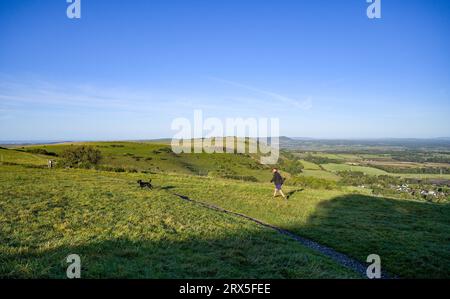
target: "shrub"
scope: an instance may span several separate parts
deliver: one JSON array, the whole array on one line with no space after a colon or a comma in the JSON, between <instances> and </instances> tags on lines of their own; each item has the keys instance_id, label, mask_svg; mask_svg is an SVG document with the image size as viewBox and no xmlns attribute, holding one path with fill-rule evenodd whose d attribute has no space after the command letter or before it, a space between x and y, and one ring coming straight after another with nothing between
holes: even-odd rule
<instances>
[{"instance_id":1,"label":"shrub","mask_svg":"<svg viewBox=\"0 0 450 299\"><path fill-rule=\"evenodd\" d=\"M287 180L286 183L287 185L296 186L304 188L319 189L324 189L328 190L337 189L338 187L337 183L335 181L317 178L313 177L299 176L294 176Z\"/></svg>"},{"instance_id":2,"label":"shrub","mask_svg":"<svg viewBox=\"0 0 450 299\"><path fill-rule=\"evenodd\" d=\"M342 162L336 159L333 159L321 156L314 156L310 154L309 154L303 159L306 161L316 164L320 165L321 164L338 163Z\"/></svg>"},{"instance_id":3,"label":"shrub","mask_svg":"<svg viewBox=\"0 0 450 299\"><path fill-rule=\"evenodd\" d=\"M82 145L80 146L75 146L68 148L63 151L61 155L62 159L61 164L65 167L70 167L89 168L93 167L99 163L102 157L101 152L93 147L89 146Z\"/></svg>"},{"instance_id":4,"label":"shrub","mask_svg":"<svg viewBox=\"0 0 450 299\"><path fill-rule=\"evenodd\" d=\"M364 174L363 172L342 171L337 173L342 179L340 180L340 184L343 185L358 186L362 185L375 186L389 187L391 185L399 185L405 183L405 180L400 179L400 178L387 175L382 175L376 176Z\"/></svg>"},{"instance_id":5,"label":"shrub","mask_svg":"<svg viewBox=\"0 0 450 299\"><path fill-rule=\"evenodd\" d=\"M227 179L240 180L250 182L258 182L258 179L253 176L249 176L233 175L223 175L222 177Z\"/></svg>"},{"instance_id":6,"label":"shrub","mask_svg":"<svg viewBox=\"0 0 450 299\"><path fill-rule=\"evenodd\" d=\"M283 169L293 175L302 173L304 168L303 164L300 161L296 160L289 163L288 162L286 166L281 166Z\"/></svg>"},{"instance_id":7,"label":"shrub","mask_svg":"<svg viewBox=\"0 0 450 299\"><path fill-rule=\"evenodd\" d=\"M50 156L55 156L53 157L57 156L57 154L53 152L49 152L45 149L41 148L36 148L34 149L28 149L25 151L30 153L37 154L38 154Z\"/></svg>"}]
</instances>

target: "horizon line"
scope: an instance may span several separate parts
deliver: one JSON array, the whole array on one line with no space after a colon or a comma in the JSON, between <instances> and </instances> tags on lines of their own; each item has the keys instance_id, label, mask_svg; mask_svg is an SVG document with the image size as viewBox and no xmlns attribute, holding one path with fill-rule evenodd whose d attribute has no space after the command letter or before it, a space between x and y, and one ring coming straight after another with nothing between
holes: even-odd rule
<instances>
[{"instance_id":1,"label":"horizon line","mask_svg":"<svg viewBox=\"0 0 450 299\"><path fill-rule=\"evenodd\" d=\"M286 138L291 139L294 141L333 141L365 141L388 140L429 140L446 139L450 140L450 137L441 136L443 137L309 137L287 136L283 135L281 136L267 136L261 137L239 136L223 136L205 137L201 137L202 139L215 138L225 138L230 137L259 139L266 138ZM20 139L0 140L0 145L11 144L34 144L55 143L78 142L132 142L147 141L170 140L174 138L166 137L160 137L158 138L127 139L88 139L79 138L81 139ZM198 138L188 138L191 139L200 139Z\"/></svg>"}]
</instances>

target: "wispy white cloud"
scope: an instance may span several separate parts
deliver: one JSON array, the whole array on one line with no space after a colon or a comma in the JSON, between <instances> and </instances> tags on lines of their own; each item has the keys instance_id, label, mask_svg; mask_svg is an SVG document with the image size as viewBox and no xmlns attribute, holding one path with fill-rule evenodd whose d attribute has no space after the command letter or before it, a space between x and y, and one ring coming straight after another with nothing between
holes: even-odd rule
<instances>
[{"instance_id":1,"label":"wispy white cloud","mask_svg":"<svg viewBox=\"0 0 450 299\"><path fill-rule=\"evenodd\" d=\"M280 102L293 107L303 110L308 110L312 108L312 97L308 97L301 101L280 94L275 92L269 91L248 85L240 83L233 81L223 79L214 77L210 77L210 79L220 82L238 87L252 91L263 95L268 96Z\"/></svg>"},{"instance_id":2,"label":"wispy white cloud","mask_svg":"<svg viewBox=\"0 0 450 299\"><path fill-rule=\"evenodd\" d=\"M300 109L311 109L311 99L300 102L276 93L266 91L234 82L222 80L221 82L234 85L277 100L262 103L261 98L244 96L239 94L205 93L201 90L194 94L180 90L176 92L169 91L154 91L141 88L134 88L115 86L99 86L91 84L64 83L53 83L36 77L18 80L11 77L1 76L0 85L0 108L9 108L2 114L8 114L28 110L36 111L58 109L66 109L67 113L76 108L88 111L117 112L126 112L144 115L155 113L180 115L184 113L190 113L195 109L202 109L213 116L226 113L231 116L255 115L284 111L286 105L296 107ZM279 101L285 104L279 106Z\"/></svg>"},{"instance_id":3,"label":"wispy white cloud","mask_svg":"<svg viewBox=\"0 0 450 299\"><path fill-rule=\"evenodd\" d=\"M123 88L98 87L87 85L74 85L64 84L58 85L43 81L19 82L9 81L0 83L0 106L16 107L18 109L32 105L38 105L56 108L73 108L77 107L82 108L86 108L101 109L105 111L153 112L162 109L171 109L170 103L176 100L167 101L163 98L155 98L150 92L142 91L127 90ZM154 105L154 101L159 101L162 105Z\"/></svg>"}]
</instances>

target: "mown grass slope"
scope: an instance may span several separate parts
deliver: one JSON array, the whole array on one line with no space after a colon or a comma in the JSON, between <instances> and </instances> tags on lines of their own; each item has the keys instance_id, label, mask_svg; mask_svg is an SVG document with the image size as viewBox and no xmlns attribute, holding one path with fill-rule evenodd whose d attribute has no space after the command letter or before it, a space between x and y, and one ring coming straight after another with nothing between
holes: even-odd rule
<instances>
[{"instance_id":1,"label":"mown grass slope","mask_svg":"<svg viewBox=\"0 0 450 299\"><path fill-rule=\"evenodd\" d=\"M280 197L271 199L272 186L255 183L235 183L195 178L167 177L163 181L177 187L173 191L237 212L243 213L307 237L329 246L356 258L362 262L372 253L380 255L384 269L401 277L410 278L450 278L450 205L370 196L345 188L341 190L317 190L286 187L286 193L290 195L289 201L285 201Z\"/></svg>"},{"instance_id":2,"label":"mown grass slope","mask_svg":"<svg viewBox=\"0 0 450 299\"><path fill-rule=\"evenodd\" d=\"M245 220L203 208L182 200L171 194L171 182L161 175L155 178L159 183L153 191L143 190L137 187L136 178L142 178L142 174L119 173L76 169L41 169L18 166L2 165L0 172L0 278L64 278L67 265L64 259L70 254L79 254L82 258L82 278L333 278L358 277L327 258L303 247L289 238ZM189 184L190 177L185 177L184 182Z\"/></svg>"},{"instance_id":3,"label":"mown grass slope","mask_svg":"<svg viewBox=\"0 0 450 299\"><path fill-rule=\"evenodd\" d=\"M420 278L450 278L450 205L370 196L367 190L351 188L342 186L334 190L304 189L286 186L286 191L290 196L289 202L271 198L273 187L268 182L271 173L267 168L251 169L260 175L259 182L243 182L212 176L199 176L188 168L194 165L200 169L210 169L216 171L221 168L240 169L242 175L249 175L249 167L246 163L257 163L254 158L243 155L214 155L200 154L177 157L166 150L167 146L158 144L142 144L97 143L106 157L103 163L121 163L130 157L129 164L134 162L145 170L156 155L163 159L155 159L164 169L156 173L119 173L90 170L35 169L9 166L3 166L2 171L2 198L8 198L8 210L12 208L15 214L25 213L22 222L23 235L17 237L16 241L4 243L14 245L17 240L39 240L40 236L33 236L33 226L26 227L25 222L36 214L20 210L28 211L26 200L37 200L32 205L47 201L49 196L44 193L56 191L55 199L64 198L74 192L70 200L60 203L61 211L69 202L78 202L76 212L80 205L88 209L93 206L92 216L105 211L105 204L113 203L118 209L111 213L115 215L110 223L99 222L106 232L112 222L123 221L121 213L141 207L145 211L145 197L149 194L164 206L153 217L179 203L173 196L174 192L245 214L292 231L339 250L364 262L367 256L374 253L381 256L383 268L401 277ZM144 195L134 185L138 178L145 180L151 178L160 189ZM119 236L104 235L98 243L93 242L93 251L104 241L108 244L115 244ZM207 220L206 231L199 230L198 236L208 235L208 228L219 220ZM229 230L225 228L222 236L213 240L224 239L228 230L232 236L240 224ZM59 152L65 145L46 146L47 151ZM192 216L208 219L209 211L198 210L198 214ZM46 185L45 174L57 178L52 184ZM58 217L47 220L47 229L51 229ZM342 274L332 271L321 276L338 277ZM85 248L83 244L90 244L86 238L74 248ZM104 234L95 223L89 229ZM183 213L174 212L174 219L183 219ZM112 198L127 198L122 202L108 200L108 196ZM324 171L315 169L309 164L305 171ZM17 261L18 256L11 254L8 259ZM129 242L130 236L126 232L124 241ZM8 236L12 231L2 231L2 235ZM59 252L56 245L49 252ZM143 220L135 225L150 224ZM190 204L179 209L191 209ZM179 166L181 171L170 171ZM34 190L41 190L42 194L36 194ZM223 277L221 272L213 277ZM126 202L135 202L130 207ZM172 271L182 276L182 272ZM0 209L6 210L3 203ZM132 231L138 236L139 232Z\"/></svg>"}]
</instances>

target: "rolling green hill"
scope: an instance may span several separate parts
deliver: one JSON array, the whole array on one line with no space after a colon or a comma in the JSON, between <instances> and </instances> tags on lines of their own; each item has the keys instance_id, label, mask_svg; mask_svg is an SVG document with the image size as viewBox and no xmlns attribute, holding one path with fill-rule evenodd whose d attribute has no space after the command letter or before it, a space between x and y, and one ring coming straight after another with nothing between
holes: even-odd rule
<instances>
[{"instance_id":1,"label":"rolling green hill","mask_svg":"<svg viewBox=\"0 0 450 299\"><path fill-rule=\"evenodd\" d=\"M3 148L0 148L0 162L3 163L13 163L18 164L39 165L43 166L47 165L47 158L43 155L34 154L17 151Z\"/></svg>"},{"instance_id":2,"label":"rolling green hill","mask_svg":"<svg viewBox=\"0 0 450 299\"><path fill-rule=\"evenodd\" d=\"M94 143L105 155L103 166L131 165L145 169L153 157L164 170L156 173L142 173L106 171L91 169L51 169L33 167L45 164L49 156L12 150L1 150L10 162L0 164L0 277L64 277L65 262L64 257L73 252L83 254L85 277L170 278L201 278L205 277L228 278L329 278L358 276L318 253L313 252L288 238L242 219L203 208L179 199L175 193L241 213L304 236L340 251L363 262L369 254L375 253L381 255L383 268L401 277L420 278L445 278L450 276L450 258L448 245L450 205L370 196L362 190L344 187L332 190L301 188L287 185L284 190L290 196L288 201L272 197L272 185L264 182L266 174L270 179L268 169L251 169L263 182L247 182L211 176L199 176L183 163L214 171L216 166L234 163L233 169L241 167L243 175L248 175L248 163L257 163L253 157L244 155L214 155L198 154L191 157L176 157L166 150L167 144L113 143ZM21 150L45 148L48 153L59 153L70 144L22 148ZM147 180L151 178L155 186L154 191L142 190L136 184L137 179Z\"/></svg>"},{"instance_id":3,"label":"rolling green hill","mask_svg":"<svg viewBox=\"0 0 450 299\"><path fill-rule=\"evenodd\" d=\"M82 278L344 278L359 277L327 258L304 247L287 237L237 217L209 210L181 200L170 192L172 181L165 179L173 176L174 181L181 179L188 184L193 177L157 175L154 179L158 182L154 191L140 190L135 181L143 175L76 169L40 169L6 165L0 167L0 262L0 278L64 278L67 266L65 259L69 254L78 253L82 258Z\"/></svg>"},{"instance_id":4,"label":"rolling green hill","mask_svg":"<svg viewBox=\"0 0 450 299\"><path fill-rule=\"evenodd\" d=\"M172 152L170 145L145 142L91 142L87 143L81 143L93 146L102 152L103 158L100 165L111 170L140 171L190 174L195 175L231 178L241 180L266 181L271 179L270 167L261 165L257 155L241 154L208 154L204 153L194 154L176 154ZM63 150L79 143L67 143L65 144L45 145L22 147L17 149L31 151L29 150L44 149L51 153L61 154Z\"/></svg>"}]
</instances>

